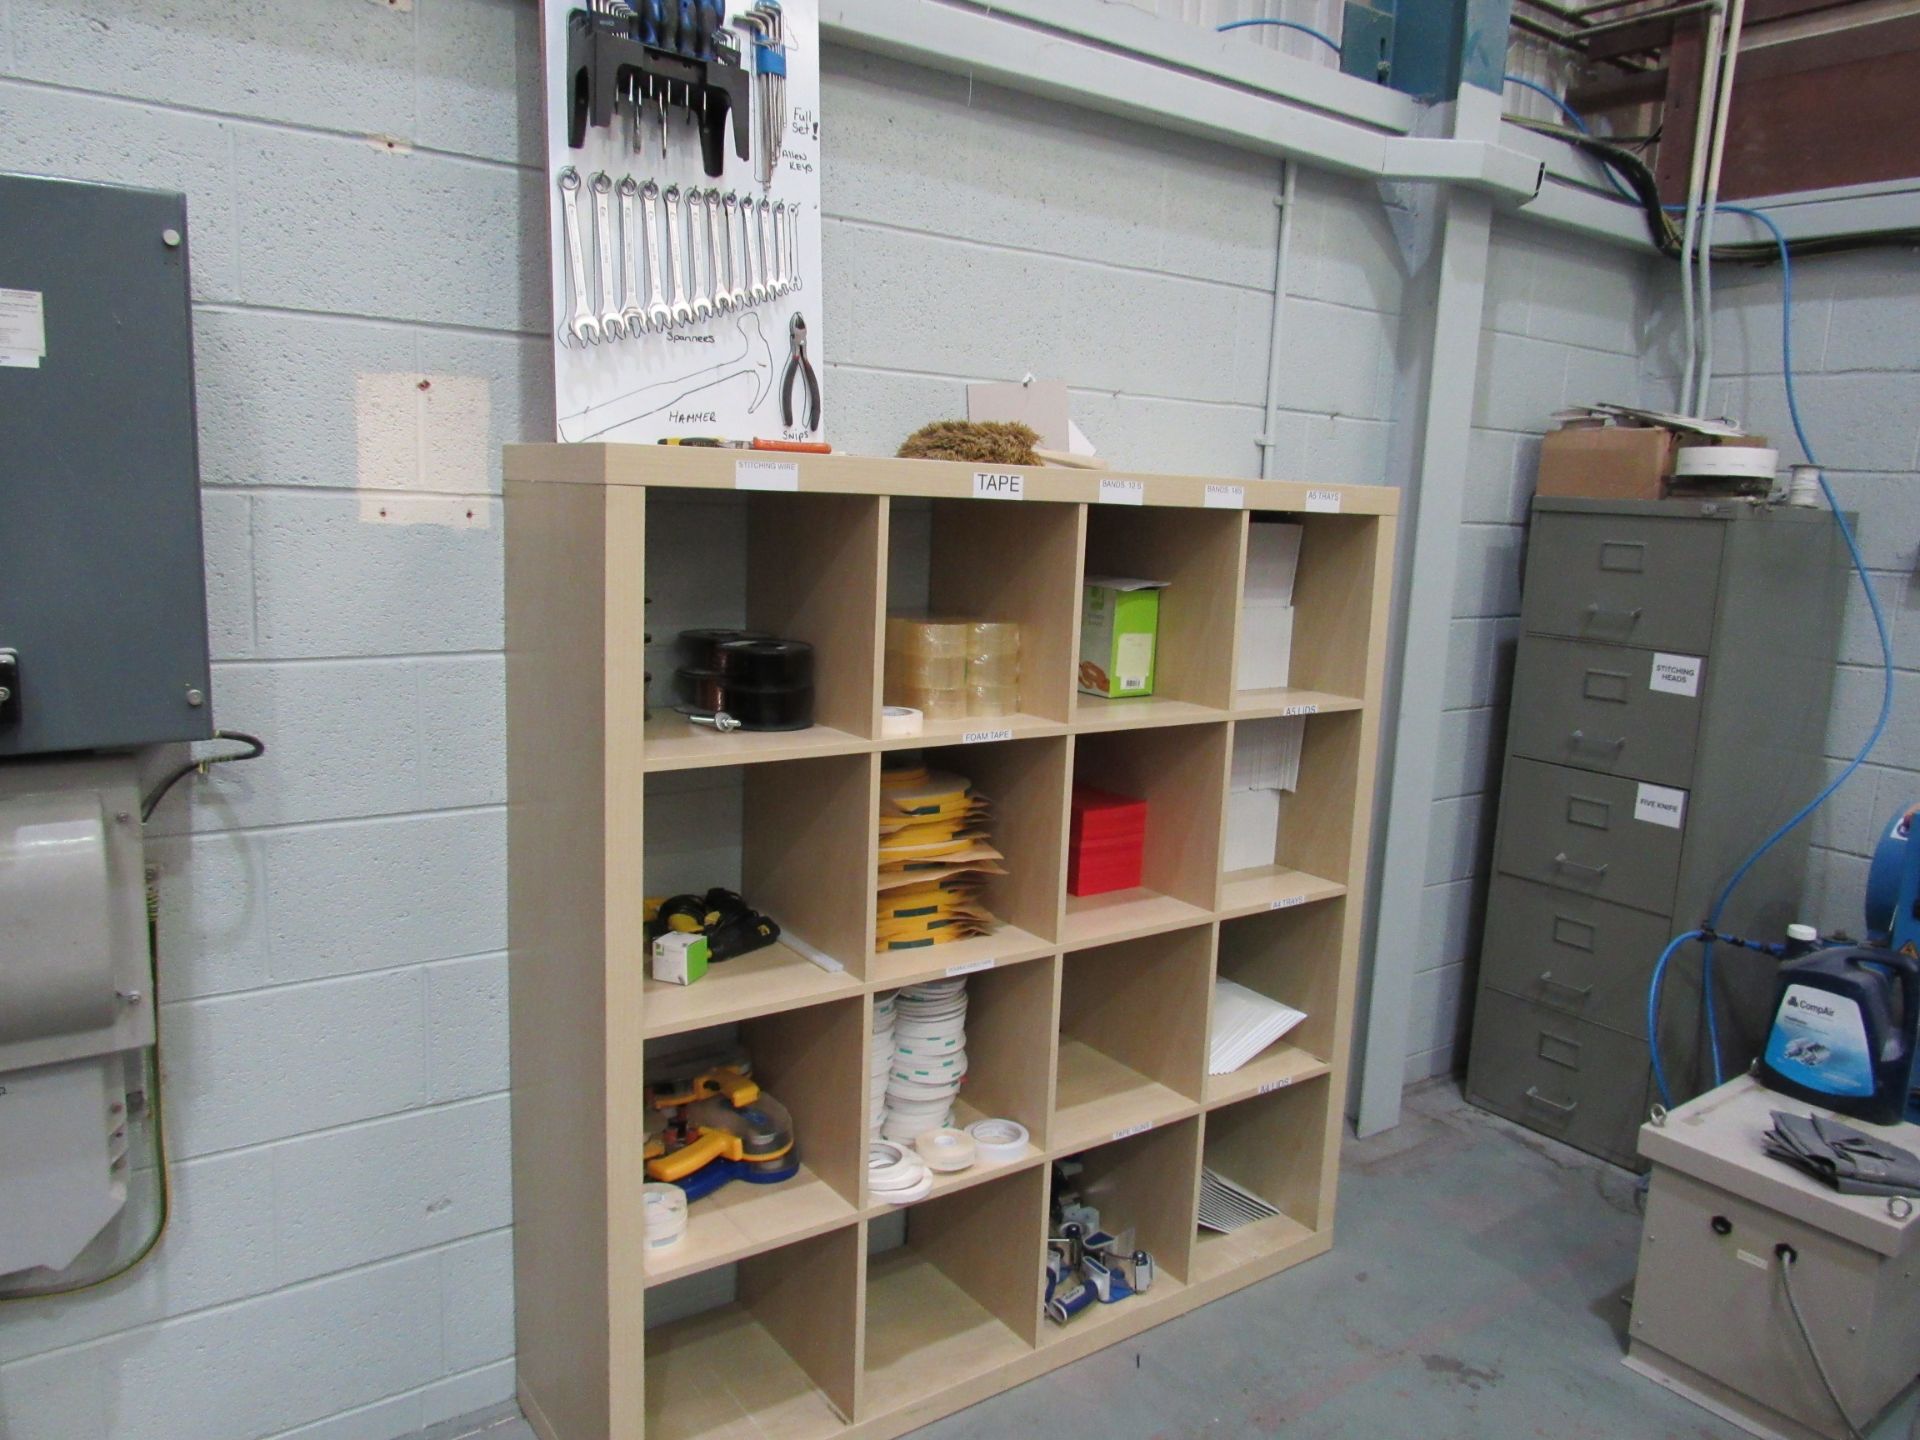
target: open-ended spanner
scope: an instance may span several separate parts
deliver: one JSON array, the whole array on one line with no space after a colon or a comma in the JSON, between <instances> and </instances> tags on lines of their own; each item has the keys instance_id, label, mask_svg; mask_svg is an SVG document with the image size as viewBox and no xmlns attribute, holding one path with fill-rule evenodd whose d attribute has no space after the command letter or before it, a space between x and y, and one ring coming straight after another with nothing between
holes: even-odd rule
<instances>
[{"instance_id":1,"label":"open-ended spanner","mask_svg":"<svg viewBox=\"0 0 1920 1440\"><path fill-rule=\"evenodd\" d=\"M731 252L724 246L721 192L716 188L709 188L705 194L708 226L708 251L711 267L712 298L715 311L722 314L730 312L733 307L730 290L731 268Z\"/></svg>"},{"instance_id":2,"label":"open-ended spanner","mask_svg":"<svg viewBox=\"0 0 1920 1440\"><path fill-rule=\"evenodd\" d=\"M694 317L690 298L686 249L686 234L681 215L681 191L676 183L663 191L667 221L667 240L674 286L674 297L671 308L673 322L677 325L692 324Z\"/></svg>"},{"instance_id":3,"label":"open-ended spanner","mask_svg":"<svg viewBox=\"0 0 1920 1440\"><path fill-rule=\"evenodd\" d=\"M790 291L800 287L800 272L797 257L797 219L799 208L798 202L789 202L786 214L786 241L783 251L787 285Z\"/></svg>"},{"instance_id":4,"label":"open-ended spanner","mask_svg":"<svg viewBox=\"0 0 1920 1440\"><path fill-rule=\"evenodd\" d=\"M650 328L656 332L668 330L672 323L672 313L666 301L662 278L662 239L659 224L659 187L651 178L641 189L640 194L647 245L648 293L647 312Z\"/></svg>"},{"instance_id":5,"label":"open-ended spanner","mask_svg":"<svg viewBox=\"0 0 1920 1440\"><path fill-rule=\"evenodd\" d=\"M598 343L603 337L588 298L587 276L576 202L582 182L575 167L567 166L558 175L562 224L574 304L571 317L562 327L563 338L570 337L576 344L584 346Z\"/></svg>"},{"instance_id":6,"label":"open-ended spanner","mask_svg":"<svg viewBox=\"0 0 1920 1440\"><path fill-rule=\"evenodd\" d=\"M635 202L638 186L632 175L625 175L616 187L619 200L623 282L622 293L624 303L621 313L627 335L634 338L642 336L648 330L649 320L645 309L640 302L640 292L637 275L637 252L641 246Z\"/></svg>"},{"instance_id":7,"label":"open-ended spanner","mask_svg":"<svg viewBox=\"0 0 1920 1440\"><path fill-rule=\"evenodd\" d=\"M696 320L702 322L711 320L716 314L712 296L715 264L708 242L708 229L705 193L696 187L690 187L687 196L690 266L693 279L692 304Z\"/></svg>"},{"instance_id":8,"label":"open-ended spanner","mask_svg":"<svg viewBox=\"0 0 1920 1440\"><path fill-rule=\"evenodd\" d=\"M733 309L743 311L749 307L750 299L747 288L747 268L744 258L736 263L735 222L739 215L739 201L736 193L729 191L723 200L725 241L728 259L727 266L729 274L729 299Z\"/></svg>"},{"instance_id":9,"label":"open-ended spanner","mask_svg":"<svg viewBox=\"0 0 1920 1440\"><path fill-rule=\"evenodd\" d=\"M771 208L764 196L755 201L756 221L758 236L758 265L753 292L755 303L764 303L773 297L770 264L775 251L770 238L770 218Z\"/></svg>"},{"instance_id":10,"label":"open-ended spanner","mask_svg":"<svg viewBox=\"0 0 1920 1440\"><path fill-rule=\"evenodd\" d=\"M599 298L599 322L604 338L610 342L623 338L626 332L615 287L615 269L610 197L613 183L605 171L596 171L588 181L593 199Z\"/></svg>"},{"instance_id":11,"label":"open-ended spanner","mask_svg":"<svg viewBox=\"0 0 1920 1440\"><path fill-rule=\"evenodd\" d=\"M769 290L771 295L777 297L785 294L789 288L784 255L785 241L784 233L786 204L782 201L774 204L772 208L772 216Z\"/></svg>"}]
</instances>

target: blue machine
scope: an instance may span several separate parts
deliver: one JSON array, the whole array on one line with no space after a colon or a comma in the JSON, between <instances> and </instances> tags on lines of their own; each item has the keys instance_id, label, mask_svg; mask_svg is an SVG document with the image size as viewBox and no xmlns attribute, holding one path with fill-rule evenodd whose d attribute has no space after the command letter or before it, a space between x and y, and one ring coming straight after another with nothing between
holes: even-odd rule
<instances>
[{"instance_id":1,"label":"blue machine","mask_svg":"<svg viewBox=\"0 0 1920 1440\"><path fill-rule=\"evenodd\" d=\"M1920 1118L1920 1098L1913 1093L1916 1048L1920 1045L1920 845L1911 843L1918 806L1897 817L1878 846L1870 868L1865 905L1868 945L1832 946L1785 962L1778 971L1773 1025L1757 1070L1763 1082L1776 1090L1871 1123L1892 1124L1903 1117Z\"/></svg>"}]
</instances>

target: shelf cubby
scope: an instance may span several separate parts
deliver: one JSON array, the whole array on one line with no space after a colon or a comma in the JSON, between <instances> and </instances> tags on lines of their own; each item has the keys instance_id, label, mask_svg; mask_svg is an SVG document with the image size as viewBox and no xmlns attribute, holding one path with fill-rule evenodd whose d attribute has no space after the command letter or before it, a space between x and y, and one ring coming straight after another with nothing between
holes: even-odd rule
<instances>
[{"instance_id":1,"label":"shelf cubby","mask_svg":"<svg viewBox=\"0 0 1920 1440\"><path fill-rule=\"evenodd\" d=\"M928 719L919 737L889 744L916 747L1004 731L1014 736L1063 732L1072 715L1082 507L1042 502L1010 503L938 498L929 501L895 500L889 524L887 602L890 612L1017 622L1021 627L1020 709L1011 715Z\"/></svg>"},{"instance_id":2,"label":"shelf cubby","mask_svg":"<svg viewBox=\"0 0 1920 1440\"><path fill-rule=\"evenodd\" d=\"M1192 1271L1197 1281L1210 1281L1289 1246L1306 1245L1321 1232L1331 1199L1328 1167L1332 1140L1337 1138L1330 1077L1325 1074L1211 1110L1205 1116L1201 1164L1267 1200L1282 1213L1225 1235L1196 1229Z\"/></svg>"},{"instance_id":3,"label":"shelf cubby","mask_svg":"<svg viewBox=\"0 0 1920 1440\"><path fill-rule=\"evenodd\" d=\"M741 1435L775 1434L800 1440L822 1440L839 1433L855 1414L861 1305L862 1231L852 1224L742 1261L733 1279L734 1300L647 1329L644 1378L646 1432L650 1440L732 1440ZM662 1292L663 1310L677 1298ZM686 1289L702 1283L697 1280L680 1282Z\"/></svg>"},{"instance_id":4,"label":"shelf cubby","mask_svg":"<svg viewBox=\"0 0 1920 1440\"><path fill-rule=\"evenodd\" d=\"M934 1392L971 1381L1028 1354L1037 1342L1043 1286L1042 1256L1046 1201L1044 1168L1036 1165L954 1194L931 1197L905 1210L904 1243L870 1256L867 1262L864 1417L878 1417L916 1405Z\"/></svg>"},{"instance_id":5,"label":"shelf cubby","mask_svg":"<svg viewBox=\"0 0 1920 1440\"><path fill-rule=\"evenodd\" d=\"M860 1115L848 1112L844 1097L866 1083L865 1005L858 995L809 1007L775 1012L744 1021L737 1028L737 1040L751 1058L754 1080L792 1116L800 1167L793 1179L763 1186L739 1179L689 1206L686 1236L676 1246L646 1254L646 1283L650 1286L678 1279L853 1221L862 1199L866 1153ZM649 1084L681 1051L724 1039L725 1031L717 1031L659 1040L649 1046L646 1074Z\"/></svg>"},{"instance_id":6,"label":"shelf cubby","mask_svg":"<svg viewBox=\"0 0 1920 1440\"><path fill-rule=\"evenodd\" d=\"M1239 1070L1205 1079L1205 1099L1209 1107L1275 1091L1328 1073L1339 1009L1340 959L1346 901L1337 898L1326 903L1294 907L1222 921L1219 929L1217 975L1305 1012L1307 1019Z\"/></svg>"},{"instance_id":7,"label":"shelf cubby","mask_svg":"<svg viewBox=\"0 0 1920 1440\"><path fill-rule=\"evenodd\" d=\"M1075 691L1075 718L1083 725L1125 727L1184 723L1221 718L1232 699L1233 639L1238 600L1235 589L1245 528L1245 512L1203 509L1170 511L1128 506L1095 506L1088 513L1084 574L1163 580L1155 652L1155 694L1114 700Z\"/></svg>"},{"instance_id":8,"label":"shelf cubby","mask_svg":"<svg viewBox=\"0 0 1920 1440\"><path fill-rule=\"evenodd\" d=\"M1086 896L1067 895L1061 939L1068 947L1105 943L1210 919L1215 901L1220 859L1228 728L1224 723L1155 727L1078 735L1074 742L1073 781L1148 802L1141 887Z\"/></svg>"},{"instance_id":9,"label":"shelf cubby","mask_svg":"<svg viewBox=\"0 0 1920 1440\"><path fill-rule=\"evenodd\" d=\"M1397 494L1389 489L1023 468L1020 500L981 498L972 465L806 454L777 462L718 450L580 444L510 447L505 462L509 900L518 1397L540 1440L886 1440L1328 1249L1370 816ZM954 1117L1017 1119L1032 1137L1021 1155L938 1178L928 1196L898 1211L866 1194L872 1007L879 992L951 974L969 974L969 1074ZM676 1051L739 1041L763 1085L792 1112L803 1173L777 1186L731 1185L692 1204L680 1244L649 1254L640 1225L648 1078ZM998 928L948 945L876 954L875 819L882 762L900 749L970 777L992 801L1007 872L985 888ZM937 721L916 737L879 735L888 611L1017 620L1024 627L1020 713ZM815 644L818 725L788 734L704 730L670 709L680 629L757 627ZM1159 1265L1151 1291L1054 1327L1040 1319L1050 1164L1077 1153L1113 1224L1132 1227ZM1110 703L1075 695L1082 576L1102 572L1166 578L1156 696ZM1270 870L1222 875L1231 738L1248 719L1307 714L1301 770ZM1235 689L1250 512L1304 524L1290 688L1252 694ZM644 897L731 887L784 927L780 943L717 965L691 987L649 978ZM1076 780L1149 803L1141 887L1077 898L1064 891L1070 793ZM1231 1077L1206 1076L1213 978L1224 974L1307 1010L1308 1022ZM1228 1238L1195 1234L1202 1155L1284 1212Z\"/></svg>"},{"instance_id":10,"label":"shelf cubby","mask_svg":"<svg viewBox=\"0 0 1920 1440\"><path fill-rule=\"evenodd\" d=\"M661 488L646 492L647 655L649 712L644 729L644 764L652 771L864 750L878 728L877 661L884 501L874 495L749 493ZM722 734L690 723L673 708L683 700L675 684L680 631L708 627L755 629L814 645L816 725L803 731Z\"/></svg>"},{"instance_id":11,"label":"shelf cubby","mask_svg":"<svg viewBox=\"0 0 1920 1440\"><path fill-rule=\"evenodd\" d=\"M782 926L782 937L770 946L711 966L703 980L689 987L644 980L649 1036L713 1025L857 991L872 947L873 915L871 888L877 761L865 753L645 776L644 893L658 898L720 886L735 891ZM830 854L870 857L864 875L848 866L822 867L818 857ZM813 950L844 967L836 971L808 957Z\"/></svg>"},{"instance_id":12,"label":"shelf cubby","mask_svg":"<svg viewBox=\"0 0 1920 1440\"><path fill-rule=\"evenodd\" d=\"M1298 787L1280 798L1278 836L1273 865L1226 873L1222 878L1218 908L1228 917L1323 900L1345 894L1354 854L1349 818L1357 801L1361 772L1361 745L1366 716L1351 710L1306 718Z\"/></svg>"},{"instance_id":13,"label":"shelf cubby","mask_svg":"<svg viewBox=\"0 0 1920 1440\"><path fill-rule=\"evenodd\" d=\"M972 964L1004 955L1030 955L1051 945L1059 937L1066 836L1065 796L1069 743L1061 737L930 748L921 752L928 768L962 776L993 805L988 827L993 845L1005 856L1002 875L983 875L983 902L1000 924L991 935L921 951L890 951L877 955L869 971L876 979L921 971L926 963L952 950L945 966Z\"/></svg>"},{"instance_id":14,"label":"shelf cubby","mask_svg":"<svg viewBox=\"0 0 1920 1440\"><path fill-rule=\"evenodd\" d=\"M1049 1137L1053 1152L1093 1144L1166 1121L1197 1108L1203 1092L1213 939L1210 925L1199 926L1075 952L1065 956L1061 990L1056 1095Z\"/></svg>"},{"instance_id":15,"label":"shelf cubby","mask_svg":"<svg viewBox=\"0 0 1920 1440\"><path fill-rule=\"evenodd\" d=\"M1041 1343L1050 1345L1084 1337L1087 1332L1138 1317L1143 1310L1177 1307L1180 1294L1190 1281L1198 1189L1196 1154L1200 1140L1199 1120L1191 1118L1062 1157L1078 1160L1084 1168L1077 1185L1084 1199L1099 1211L1102 1228L1115 1235L1131 1227L1137 1248L1148 1250L1155 1262L1154 1282L1147 1292L1110 1305L1094 1304L1064 1325L1045 1324Z\"/></svg>"}]
</instances>

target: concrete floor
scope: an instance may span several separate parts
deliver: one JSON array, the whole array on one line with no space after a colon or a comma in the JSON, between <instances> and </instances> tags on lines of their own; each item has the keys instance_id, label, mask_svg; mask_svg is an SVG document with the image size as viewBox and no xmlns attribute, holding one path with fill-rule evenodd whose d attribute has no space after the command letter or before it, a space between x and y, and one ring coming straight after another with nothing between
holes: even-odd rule
<instances>
[{"instance_id":1,"label":"concrete floor","mask_svg":"<svg viewBox=\"0 0 1920 1440\"><path fill-rule=\"evenodd\" d=\"M1001 1440L1012 1435L1137 1440L1283 1435L1292 1440L1421 1436L1423 1440L1717 1440L1745 1433L1625 1369L1620 1362L1639 1232L1633 1176L1470 1108L1450 1082L1433 1082L1410 1093L1401 1127L1345 1148L1336 1247L1330 1254L916 1432L918 1440ZM534 1440L518 1413L492 1412L433 1430L415 1440ZM1873 1433L1882 1440L1904 1436L1908 1404Z\"/></svg>"}]
</instances>

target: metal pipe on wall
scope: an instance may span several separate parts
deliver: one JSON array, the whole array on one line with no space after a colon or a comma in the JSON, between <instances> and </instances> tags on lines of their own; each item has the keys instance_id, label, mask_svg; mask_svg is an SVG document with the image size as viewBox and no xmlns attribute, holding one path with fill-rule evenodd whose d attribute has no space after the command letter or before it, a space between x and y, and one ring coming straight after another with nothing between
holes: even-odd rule
<instances>
[{"instance_id":1,"label":"metal pipe on wall","mask_svg":"<svg viewBox=\"0 0 1920 1440\"><path fill-rule=\"evenodd\" d=\"M1279 216L1270 335L1267 386L1263 432L1259 440L1261 478L1275 478L1276 429L1281 397L1281 338L1283 330L1292 234L1297 194L1297 168L1292 160L1284 159L1281 166L1281 192L1276 198Z\"/></svg>"}]
</instances>

